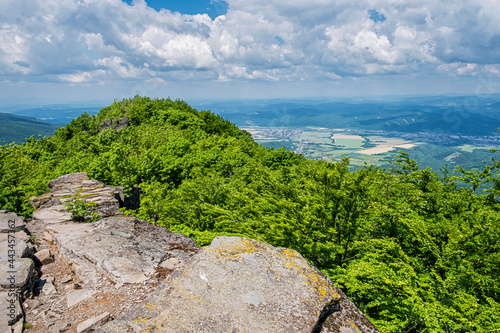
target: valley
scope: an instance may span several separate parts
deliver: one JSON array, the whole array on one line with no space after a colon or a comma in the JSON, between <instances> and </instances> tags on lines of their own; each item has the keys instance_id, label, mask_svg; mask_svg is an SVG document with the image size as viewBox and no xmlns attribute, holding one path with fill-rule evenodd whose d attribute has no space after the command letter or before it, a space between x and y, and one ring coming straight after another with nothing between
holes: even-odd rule
<instances>
[{"instance_id":1,"label":"valley","mask_svg":"<svg viewBox=\"0 0 500 333\"><path fill-rule=\"evenodd\" d=\"M424 168L428 167L438 170L446 164L451 168L455 165L461 165L467 168L481 168L483 160L489 160L489 149L500 147L500 136L483 136L453 135L440 133L424 132L413 133L342 129L332 129L321 127L307 127L299 128L279 127L252 126L241 128L252 134L255 141L267 147L278 148L282 147L311 159L322 160L338 160L343 156L351 156L351 167L356 168L366 164L378 166L387 166L390 159L400 150L407 152L417 161L420 167Z\"/></svg>"}]
</instances>

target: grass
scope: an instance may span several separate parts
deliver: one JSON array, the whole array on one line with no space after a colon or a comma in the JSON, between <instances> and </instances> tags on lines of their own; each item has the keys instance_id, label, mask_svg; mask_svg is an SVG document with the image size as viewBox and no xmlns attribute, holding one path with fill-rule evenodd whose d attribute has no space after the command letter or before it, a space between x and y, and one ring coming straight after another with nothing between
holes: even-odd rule
<instances>
[{"instance_id":1,"label":"grass","mask_svg":"<svg viewBox=\"0 0 500 333\"><path fill-rule=\"evenodd\" d=\"M363 146L364 139L335 139L335 144L339 146L342 146L349 149L362 149L362 144Z\"/></svg>"},{"instance_id":2,"label":"grass","mask_svg":"<svg viewBox=\"0 0 500 333\"><path fill-rule=\"evenodd\" d=\"M463 151L472 153L472 152L477 149L481 149L488 150L493 148L491 147L484 147L474 146L466 144L464 145L457 147Z\"/></svg>"}]
</instances>

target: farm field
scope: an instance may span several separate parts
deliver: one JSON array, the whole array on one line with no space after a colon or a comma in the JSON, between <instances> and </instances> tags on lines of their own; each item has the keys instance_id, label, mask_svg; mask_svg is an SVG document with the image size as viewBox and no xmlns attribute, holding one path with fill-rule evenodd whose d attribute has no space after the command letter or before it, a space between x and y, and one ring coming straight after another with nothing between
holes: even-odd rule
<instances>
[{"instance_id":1,"label":"farm field","mask_svg":"<svg viewBox=\"0 0 500 333\"><path fill-rule=\"evenodd\" d=\"M492 147L482 146L470 144L452 145L447 146L434 144L400 136L396 137L382 131L377 131L337 129L330 129L322 127L310 127L298 128L254 126L243 128L253 135L255 141L267 147L278 148L284 147L288 150L301 154L310 159L338 160L343 156L350 156L350 163L354 169L365 165L388 166L388 162L400 149L410 154L411 158L417 161L420 168L428 168L438 171L445 166L452 170L455 165L460 165L468 169L483 167L482 161L489 161L492 155L489 151Z\"/></svg>"},{"instance_id":2,"label":"farm field","mask_svg":"<svg viewBox=\"0 0 500 333\"><path fill-rule=\"evenodd\" d=\"M356 166L361 166L366 163L370 164L379 165L386 163L386 159L390 157L389 152L399 149L403 149L412 148L420 143L400 138L387 137L364 132L362 133L340 129L333 129L314 127L306 127L302 129L276 128L254 126L243 128L253 135L255 141L265 146L276 148L283 147L301 154L310 159L337 160L344 156L351 156L351 165Z\"/></svg>"}]
</instances>

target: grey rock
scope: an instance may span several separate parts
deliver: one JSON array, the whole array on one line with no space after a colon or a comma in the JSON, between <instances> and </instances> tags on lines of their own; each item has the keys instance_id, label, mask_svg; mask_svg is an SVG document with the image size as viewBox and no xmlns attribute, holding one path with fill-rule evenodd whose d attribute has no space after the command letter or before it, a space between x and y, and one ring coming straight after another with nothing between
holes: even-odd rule
<instances>
[{"instance_id":1,"label":"grey rock","mask_svg":"<svg viewBox=\"0 0 500 333\"><path fill-rule=\"evenodd\" d=\"M379 333L377 329L359 309L339 290L338 291L341 297L340 303L342 310L334 313L327 318L323 325L322 333L354 332L373 333Z\"/></svg>"},{"instance_id":2,"label":"grey rock","mask_svg":"<svg viewBox=\"0 0 500 333\"><path fill-rule=\"evenodd\" d=\"M33 285L35 276L34 263L32 259L28 258L16 258L13 262L5 261L0 262L0 286L7 289L11 288L20 289L21 291L28 290L26 289L32 290Z\"/></svg>"},{"instance_id":3,"label":"grey rock","mask_svg":"<svg viewBox=\"0 0 500 333\"><path fill-rule=\"evenodd\" d=\"M49 233L50 232L45 231L42 236L43 240L44 240L49 243L52 243L54 240L53 236Z\"/></svg>"},{"instance_id":4,"label":"grey rock","mask_svg":"<svg viewBox=\"0 0 500 333\"><path fill-rule=\"evenodd\" d=\"M79 195L88 202L93 202L97 204L95 210L102 216L110 216L118 214L120 206L118 198L118 192L115 187L107 186L96 180L90 180L86 173L81 172L64 175L49 182L50 193L37 197L31 197L30 200L35 210L34 217L47 223L63 223L71 220L71 215L65 209L63 204L74 196Z\"/></svg>"},{"instance_id":5,"label":"grey rock","mask_svg":"<svg viewBox=\"0 0 500 333\"><path fill-rule=\"evenodd\" d=\"M2 241L14 238L14 239L19 240L23 240L21 241L27 242L29 238L28 234L24 230L16 232L13 233L0 233L0 241Z\"/></svg>"},{"instance_id":6,"label":"grey rock","mask_svg":"<svg viewBox=\"0 0 500 333\"><path fill-rule=\"evenodd\" d=\"M81 224L89 227L83 231L77 229L73 231L67 230L63 233L55 233L54 238L63 262L71 269L84 284L95 284L104 276L115 283L140 283L157 273L159 264L166 259L175 258L181 263L187 261L198 249L194 240L180 234L175 234L164 228L156 226L136 218L123 216L116 216L103 219L95 223ZM63 228L57 227L59 231Z\"/></svg>"},{"instance_id":7,"label":"grey rock","mask_svg":"<svg viewBox=\"0 0 500 333\"><path fill-rule=\"evenodd\" d=\"M7 234L12 237L9 239L0 239L0 261L7 261L12 258L16 259L24 257L29 257L32 253L31 249L26 242L16 237L17 232L13 234Z\"/></svg>"},{"instance_id":8,"label":"grey rock","mask_svg":"<svg viewBox=\"0 0 500 333\"><path fill-rule=\"evenodd\" d=\"M127 117L122 117L118 119L109 119L104 121L103 123L99 124L99 132L101 132L106 129L110 129L119 130L123 128L125 128L129 126L129 118Z\"/></svg>"},{"instance_id":9,"label":"grey rock","mask_svg":"<svg viewBox=\"0 0 500 333\"><path fill-rule=\"evenodd\" d=\"M54 259L52 255L51 254L49 249L44 249L35 253L35 255L42 265L46 265L51 263L54 262Z\"/></svg>"},{"instance_id":10,"label":"grey rock","mask_svg":"<svg viewBox=\"0 0 500 333\"><path fill-rule=\"evenodd\" d=\"M41 292L42 295L54 295L58 294L57 290L55 287L51 278L44 278L46 279L42 279L40 284Z\"/></svg>"},{"instance_id":11,"label":"grey rock","mask_svg":"<svg viewBox=\"0 0 500 333\"><path fill-rule=\"evenodd\" d=\"M16 232L24 230L25 226L25 223L23 218L18 216L14 213L0 213L0 233L7 233Z\"/></svg>"},{"instance_id":12,"label":"grey rock","mask_svg":"<svg viewBox=\"0 0 500 333\"><path fill-rule=\"evenodd\" d=\"M35 210L36 211L43 208L48 208L55 205L60 205L61 203L58 199L50 195L50 193L45 193L45 194L38 196L33 196L29 198L30 202Z\"/></svg>"},{"instance_id":13,"label":"grey rock","mask_svg":"<svg viewBox=\"0 0 500 333\"><path fill-rule=\"evenodd\" d=\"M96 223L74 223L70 222L72 223L61 224L47 225L46 229L50 234L53 240L55 240L54 238L54 234L78 233L80 233L84 235L91 230L96 227Z\"/></svg>"},{"instance_id":14,"label":"grey rock","mask_svg":"<svg viewBox=\"0 0 500 333\"><path fill-rule=\"evenodd\" d=\"M96 290L90 289L71 289L66 295L67 307L70 308L75 305L93 296L96 292Z\"/></svg>"},{"instance_id":15,"label":"grey rock","mask_svg":"<svg viewBox=\"0 0 500 333\"><path fill-rule=\"evenodd\" d=\"M107 186L96 180L90 180L86 173L81 172L64 175L49 182L50 192L37 197L30 197L30 202L35 210L34 217L47 223L64 223L71 220L71 215L65 211L63 204L72 198L77 195L88 202L93 202L97 204L95 210L102 218L119 214L119 208L125 207L129 209L137 209L140 204L140 196L138 187L133 187L131 196L124 196L124 187L117 187Z\"/></svg>"},{"instance_id":16,"label":"grey rock","mask_svg":"<svg viewBox=\"0 0 500 333\"><path fill-rule=\"evenodd\" d=\"M35 309L42 304L44 304L38 299L34 298L32 299L27 299L23 304L24 308L25 308L31 311L34 309Z\"/></svg>"},{"instance_id":17,"label":"grey rock","mask_svg":"<svg viewBox=\"0 0 500 333\"><path fill-rule=\"evenodd\" d=\"M352 304L328 278L311 265L296 251L288 249L278 249L266 244L247 239L235 237L216 237L210 247L205 248L191 259L187 265L171 274L160 286L155 293L148 297L143 303L117 319L107 324L95 332L139 332L144 331L167 332L296 332L311 333L315 328L321 331L320 318L325 316L325 309L334 308L341 313L343 308L351 308ZM350 322L364 332L377 332L371 323L360 313L361 318L353 317ZM352 326L346 331L343 321L335 332L351 332Z\"/></svg>"},{"instance_id":18,"label":"grey rock","mask_svg":"<svg viewBox=\"0 0 500 333\"><path fill-rule=\"evenodd\" d=\"M48 333L58 333L69 332L72 326L70 323L62 322L57 322L50 326L49 331ZM55 318L54 320L57 320L58 318L57 319Z\"/></svg>"},{"instance_id":19,"label":"grey rock","mask_svg":"<svg viewBox=\"0 0 500 333\"><path fill-rule=\"evenodd\" d=\"M67 211L63 205L55 205L50 207L46 208L39 209L33 213L33 217L38 220L46 224L57 224L70 222L72 221L71 214Z\"/></svg>"},{"instance_id":20,"label":"grey rock","mask_svg":"<svg viewBox=\"0 0 500 333\"><path fill-rule=\"evenodd\" d=\"M111 316L110 313L106 312L98 316L93 318L88 319L84 321L77 325L77 333L86 333L91 332L96 329L96 328L101 326L111 320Z\"/></svg>"},{"instance_id":21,"label":"grey rock","mask_svg":"<svg viewBox=\"0 0 500 333\"><path fill-rule=\"evenodd\" d=\"M80 173L75 173L64 175L49 182L48 185L51 193L56 197L67 195L73 195L77 193L80 189L82 185L82 182L89 179L88 175L84 172L78 172Z\"/></svg>"},{"instance_id":22,"label":"grey rock","mask_svg":"<svg viewBox=\"0 0 500 333\"><path fill-rule=\"evenodd\" d=\"M22 311L19 294L7 291L0 291L0 332L10 332L10 328L9 326L15 323L22 318Z\"/></svg>"},{"instance_id":23,"label":"grey rock","mask_svg":"<svg viewBox=\"0 0 500 333\"><path fill-rule=\"evenodd\" d=\"M12 329L7 333L22 333L24 330L23 323L22 321L18 321L17 323L13 325L10 329Z\"/></svg>"}]
</instances>

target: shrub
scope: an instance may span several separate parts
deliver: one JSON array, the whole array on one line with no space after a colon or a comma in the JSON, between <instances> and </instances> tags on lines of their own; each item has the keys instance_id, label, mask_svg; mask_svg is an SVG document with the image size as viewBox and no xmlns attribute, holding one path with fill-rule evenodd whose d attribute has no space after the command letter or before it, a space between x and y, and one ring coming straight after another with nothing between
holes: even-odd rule
<instances>
[{"instance_id":1,"label":"shrub","mask_svg":"<svg viewBox=\"0 0 500 333\"><path fill-rule=\"evenodd\" d=\"M70 199L64 203L64 208L65 207L67 211L71 213L72 220L76 222L81 222L85 221L85 218L90 215L92 221L98 220L101 216L95 211L95 207L98 205L94 202L88 202L79 195L77 194Z\"/></svg>"}]
</instances>

